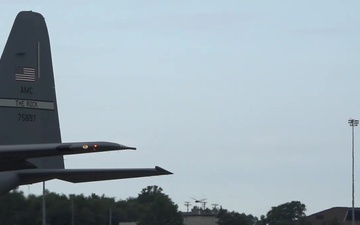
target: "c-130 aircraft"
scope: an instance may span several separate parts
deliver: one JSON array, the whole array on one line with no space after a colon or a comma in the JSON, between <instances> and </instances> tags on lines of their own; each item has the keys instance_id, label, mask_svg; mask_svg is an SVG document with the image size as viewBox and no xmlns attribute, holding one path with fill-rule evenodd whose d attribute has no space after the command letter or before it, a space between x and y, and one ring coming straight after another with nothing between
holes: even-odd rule
<instances>
[{"instance_id":1,"label":"c-130 aircraft","mask_svg":"<svg viewBox=\"0 0 360 225\"><path fill-rule=\"evenodd\" d=\"M22 11L17 15L0 60L0 185L0 194L5 193L19 186L54 179L58 179L74 183L162 175L168 175L173 173L159 167L151 168L123 169L65 169L63 156L66 155L130 149L135 150L135 148L109 142L84 142L62 143L61 139L51 55L49 37L44 18L41 14L30 11Z\"/></svg>"}]
</instances>

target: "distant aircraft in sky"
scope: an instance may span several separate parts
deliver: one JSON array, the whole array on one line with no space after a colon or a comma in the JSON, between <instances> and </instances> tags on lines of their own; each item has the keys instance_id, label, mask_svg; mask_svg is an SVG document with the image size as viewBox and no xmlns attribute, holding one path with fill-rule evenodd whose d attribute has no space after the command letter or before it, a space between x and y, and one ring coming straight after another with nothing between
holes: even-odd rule
<instances>
[{"instance_id":1,"label":"distant aircraft in sky","mask_svg":"<svg viewBox=\"0 0 360 225\"><path fill-rule=\"evenodd\" d=\"M60 129L58 115L49 38L44 18L41 14L29 11L23 11L17 15L2 55L0 61L0 186L0 194L5 193L19 186L54 179L58 179L74 183L151 176L173 174L168 171L159 167L151 168L125 169L65 169L63 156L66 155L130 149L135 150L135 148L109 142L83 142L61 143ZM87 91L85 87L82 91Z\"/></svg>"},{"instance_id":2,"label":"distant aircraft in sky","mask_svg":"<svg viewBox=\"0 0 360 225\"><path fill-rule=\"evenodd\" d=\"M207 200L205 199L198 199L192 198L195 202L196 203L202 203Z\"/></svg>"},{"instance_id":3,"label":"distant aircraft in sky","mask_svg":"<svg viewBox=\"0 0 360 225\"><path fill-rule=\"evenodd\" d=\"M191 198L196 202L194 203L198 203L202 204L204 211L206 208L206 202L207 204L206 200L208 199L199 199Z\"/></svg>"}]
</instances>

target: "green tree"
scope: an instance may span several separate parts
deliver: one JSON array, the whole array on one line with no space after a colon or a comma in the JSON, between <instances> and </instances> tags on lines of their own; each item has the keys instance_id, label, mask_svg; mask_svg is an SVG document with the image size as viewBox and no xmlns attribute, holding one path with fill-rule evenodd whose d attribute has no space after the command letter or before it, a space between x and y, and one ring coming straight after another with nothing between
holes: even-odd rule
<instances>
[{"instance_id":1,"label":"green tree","mask_svg":"<svg viewBox=\"0 0 360 225\"><path fill-rule=\"evenodd\" d=\"M137 198L129 198L126 200L122 200L115 202L114 198L105 197L104 195L100 196L93 194L89 196L79 195L72 195L68 196L47 191L46 198L47 223L53 225L66 225L71 224L72 215L74 215L74 220L75 224L85 224L90 225L109 224L109 213L111 208L112 216L112 224L117 224L120 222L128 222L137 221L142 225L170 225L183 225L182 216L177 207L168 196L164 194L162 188L155 186L150 186L143 189ZM26 198L23 193L16 190L0 196L0 217L1 225L42 225L42 196L28 195Z\"/></svg>"},{"instance_id":2,"label":"green tree","mask_svg":"<svg viewBox=\"0 0 360 225\"><path fill-rule=\"evenodd\" d=\"M245 214L240 214L234 211L230 212L225 209L220 209L218 214L217 216L219 225L252 225L252 224L249 220Z\"/></svg>"},{"instance_id":3,"label":"green tree","mask_svg":"<svg viewBox=\"0 0 360 225\"><path fill-rule=\"evenodd\" d=\"M178 206L172 202L170 198L162 192L162 188L157 186L149 186L143 189L139 195L137 199L138 203L142 205L144 211L139 220L138 225L183 225L183 219L181 214L178 210Z\"/></svg>"},{"instance_id":4,"label":"green tree","mask_svg":"<svg viewBox=\"0 0 360 225\"><path fill-rule=\"evenodd\" d=\"M243 213L242 215L244 215L247 222L247 224L252 225L259 225L261 224L259 219L257 217L250 214L247 215Z\"/></svg>"},{"instance_id":5,"label":"green tree","mask_svg":"<svg viewBox=\"0 0 360 225\"><path fill-rule=\"evenodd\" d=\"M191 210L190 211L194 213L201 213L201 212L203 209L201 207L197 206L193 206Z\"/></svg>"},{"instance_id":6,"label":"green tree","mask_svg":"<svg viewBox=\"0 0 360 225\"><path fill-rule=\"evenodd\" d=\"M217 208L213 207L213 209L208 208L206 207L205 209L201 207L197 206L193 206L191 210L191 212L201 214L217 214L219 210Z\"/></svg>"},{"instance_id":7,"label":"green tree","mask_svg":"<svg viewBox=\"0 0 360 225\"><path fill-rule=\"evenodd\" d=\"M24 213L26 208L26 200L23 194L23 192L15 190L13 191L5 194L1 196L0 201L1 202L0 207L0 220L2 225L23 224L24 224L25 220L21 215L21 213Z\"/></svg>"},{"instance_id":8,"label":"green tree","mask_svg":"<svg viewBox=\"0 0 360 225\"><path fill-rule=\"evenodd\" d=\"M266 217L265 222L270 225L277 225L288 224L296 221L300 219L305 217L306 206L299 201L290 201L292 202L285 203L275 207L272 207L270 211L267 213Z\"/></svg>"},{"instance_id":9,"label":"green tree","mask_svg":"<svg viewBox=\"0 0 360 225\"><path fill-rule=\"evenodd\" d=\"M71 207L70 202L66 195L62 194L62 195L56 193L50 192L46 194L46 210L47 216L46 214L47 223L53 225L67 225L71 223ZM42 198L41 195L40 198Z\"/></svg>"},{"instance_id":10,"label":"green tree","mask_svg":"<svg viewBox=\"0 0 360 225\"><path fill-rule=\"evenodd\" d=\"M126 200L122 200L117 202L116 205L115 217L117 218L118 222L128 222L139 221L141 213L144 211L142 205L139 204L137 200L137 198L129 198Z\"/></svg>"}]
</instances>

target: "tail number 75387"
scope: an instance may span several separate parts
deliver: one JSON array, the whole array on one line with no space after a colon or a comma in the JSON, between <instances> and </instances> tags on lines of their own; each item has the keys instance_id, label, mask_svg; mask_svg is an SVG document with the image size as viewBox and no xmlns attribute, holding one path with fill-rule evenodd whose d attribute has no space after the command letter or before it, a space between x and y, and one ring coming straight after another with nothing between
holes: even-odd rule
<instances>
[{"instance_id":1,"label":"tail number 75387","mask_svg":"<svg viewBox=\"0 0 360 225\"><path fill-rule=\"evenodd\" d=\"M36 119L36 115L32 114L18 114L18 121L25 122L35 122Z\"/></svg>"}]
</instances>

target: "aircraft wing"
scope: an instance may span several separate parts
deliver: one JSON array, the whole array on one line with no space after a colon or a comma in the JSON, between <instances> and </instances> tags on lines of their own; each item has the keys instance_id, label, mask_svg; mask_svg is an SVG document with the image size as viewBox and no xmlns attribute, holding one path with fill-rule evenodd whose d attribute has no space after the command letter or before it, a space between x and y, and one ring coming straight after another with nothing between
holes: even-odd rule
<instances>
[{"instance_id":1,"label":"aircraft wing","mask_svg":"<svg viewBox=\"0 0 360 225\"><path fill-rule=\"evenodd\" d=\"M74 183L88 182L105 180L120 179L142 177L162 175L168 175L172 174L172 173L160 167L156 166L155 168L148 168L126 169L36 169L24 170L16 171L16 173L21 185L34 183L46 180L58 179Z\"/></svg>"},{"instance_id":2,"label":"aircraft wing","mask_svg":"<svg viewBox=\"0 0 360 225\"><path fill-rule=\"evenodd\" d=\"M118 144L110 142L73 142L71 143L55 143L37 144L15 145L4 145L0 146L0 157L1 161L12 160L19 160L38 157L43 157L64 155L79 154L87 153L108 151L123 150L136 150L136 148Z\"/></svg>"}]
</instances>

